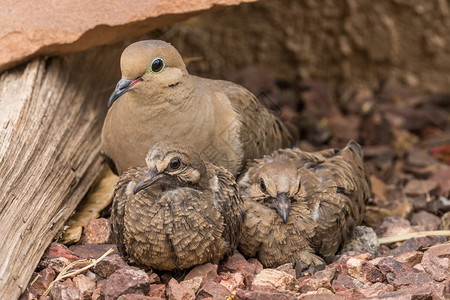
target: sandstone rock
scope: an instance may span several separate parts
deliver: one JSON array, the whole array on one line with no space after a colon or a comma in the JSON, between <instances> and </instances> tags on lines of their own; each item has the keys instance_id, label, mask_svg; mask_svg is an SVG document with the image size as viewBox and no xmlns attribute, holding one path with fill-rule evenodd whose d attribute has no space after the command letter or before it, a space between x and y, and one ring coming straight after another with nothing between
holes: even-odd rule
<instances>
[{"instance_id":1,"label":"sandstone rock","mask_svg":"<svg viewBox=\"0 0 450 300\"><path fill-rule=\"evenodd\" d=\"M132 268L117 254L113 254L106 257L102 260L97 263L93 270L97 275L103 278L107 278L108 277L116 271L120 269Z\"/></svg>"},{"instance_id":2,"label":"sandstone rock","mask_svg":"<svg viewBox=\"0 0 450 300\"><path fill-rule=\"evenodd\" d=\"M219 270L225 272L240 272L244 275L245 279L245 284L250 285L256 273L256 266L250 263L236 250L233 255L227 258L224 263L219 266Z\"/></svg>"},{"instance_id":3,"label":"sandstone rock","mask_svg":"<svg viewBox=\"0 0 450 300\"><path fill-rule=\"evenodd\" d=\"M247 261L250 263L254 265L255 265L255 274L257 274L263 270L264 268L262 264L258 259L254 258L251 258Z\"/></svg>"},{"instance_id":4,"label":"sandstone rock","mask_svg":"<svg viewBox=\"0 0 450 300\"><path fill-rule=\"evenodd\" d=\"M435 215L423 210L413 214L411 218L411 224L413 225L417 225L421 226L426 230L431 231L436 230L438 229L441 222L441 219Z\"/></svg>"},{"instance_id":5,"label":"sandstone rock","mask_svg":"<svg viewBox=\"0 0 450 300\"><path fill-rule=\"evenodd\" d=\"M149 279L148 275L142 270L135 268L120 269L114 272L111 276L104 280L101 286L100 294L105 300L112 299L116 299L118 296L126 294L140 294L144 295L148 293L150 288Z\"/></svg>"},{"instance_id":6,"label":"sandstone rock","mask_svg":"<svg viewBox=\"0 0 450 300\"><path fill-rule=\"evenodd\" d=\"M399 288L403 286L408 286L410 285L419 287L424 285L432 281L431 276L426 273L417 270L404 263L399 262L393 259L388 257L383 257L379 262L377 266L382 272L385 276L388 282L396 288Z\"/></svg>"},{"instance_id":7,"label":"sandstone rock","mask_svg":"<svg viewBox=\"0 0 450 300\"><path fill-rule=\"evenodd\" d=\"M362 286L361 282L360 282L356 279L348 275L344 274L339 274L337 278L332 282L332 286L333 288L336 292L354 289L358 289L359 290Z\"/></svg>"},{"instance_id":8,"label":"sandstone rock","mask_svg":"<svg viewBox=\"0 0 450 300\"><path fill-rule=\"evenodd\" d=\"M413 179L407 183L404 189L405 194L415 196L425 194L435 194L438 190L438 183L434 180L421 180Z\"/></svg>"},{"instance_id":9,"label":"sandstone rock","mask_svg":"<svg viewBox=\"0 0 450 300\"><path fill-rule=\"evenodd\" d=\"M324 270L318 271L311 277L319 279L324 279L331 283L335 277L337 271L335 267L333 267L327 266Z\"/></svg>"},{"instance_id":10,"label":"sandstone rock","mask_svg":"<svg viewBox=\"0 0 450 300\"><path fill-rule=\"evenodd\" d=\"M213 281L211 282L207 282L199 291L196 299L200 299L209 298L220 300L218 299L226 299L232 295L232 293L223 285Z\"/></svg>"},{"instance_id":11,"label":"sandstone rock","mask_svg":"<svg viewBox=\"0 0 450 300\"><path fill-rule=\"evenodd\" d=\"M435 173L431 178L431 179L437 181L440 189L440 195L444 195L448 193L450 190L450 168L446 167L448 168L446 168Z\"/></svg>"},{"instance_id":12,"label":"sandstone rock","mask_svg":"<svg viewBox=\"0 0 450 300\"><path fill-rule=\"evenodd\" d=\"M226 288L233 294L236 294L236 291L245 287L245 285L244 280L245 282L244 274L241 272L236 272L234 273L221 273L217 279L215 280L218 282Z\"/></svg>"},{"instance_id":13,"label":"sandstone rock","mask_svg":"<svg viewBox=\"0 0 450 300\"><path fill-rule=\"evenodd\" d=\"M82 300L83 298L81 292L77 287L65 284L60 282L56 282L53 286L53 287L50 293L52 299L55 300Z\"/></svg>"},{"instance_id":14,"label":"sandstone rock","mask_svg":"<svg viewBox=\"0 0 450 300\"><path fill-rule=\"evenodd\" d=\"M32 293L38 296L43 295L49 286L51 282L55 279L56 275L54 271L51 267L47 267L39 272L38 274L34 273L32 279L33 280L38 276L36 280L31 287L31 288L34 292Z\"/></svg>"},{"instance_id":15,"label":"sandstone rock","mask_svg":"<svg viewBox=\"0 0 450 300\"><path fill-rule=\"evenodd\" d=\"M322 288L324 288L334 292L334 290L328 278L321 278L307 277L303 277L299 279L299 286L298 291L303 294L308 292L317 291Z\"/></svg>"},{"instance_id":16,"label":"sandstone rock","mask_svg":"<svg viewBox=\"0 0 450 300\"><path fill-rule=\"evenodd\" d=\"M383 221L381 225L377 228L376 232L379 237L393 236L398 235L414 232L409 221L405 219L397 217L386 217Z\"/></svg>"},{"instance_id":17,"label":"sandstone rock","mask_svg":"<svg viewBox=\"0 0 450 300\"><path fill-rule=\"evenodd\" d=\"M147 295L151 297L156 297L165 298L166 292L166 285L164 284L152 284L151 283L149 292Z\"/></svg>"},{"instance_id":18,"label":"sandstone rock","mask_svg":"<svg viewBox=\"0 0 450 300\"><path fill-rule=\"evenodd\" d=\"M80 274L73 278L73 282L74 284L80 291L83 299L87 300L91 299L91 296L96 286L96 283L91 279L82 274Z\"/></svg>"},{"instance_id":19,"label":"sandstone rock","mask_svg":"<svg viewBox=\"0 0 450 300\"><path fill-rule=\"evenodd\" d=\"M292 263L288 263L281 265L274 269L276 270L284 272L292 276L296 277L296 272Z\"/></svg>"},{"instance_id":20,"label":"sandstone rock","mask_svg":"<svg viewBox=\"0 0 450 300\"><path fill-rule=\"evenodd\" d=\"M399 246L396 248L389 251L389 255L394 256L394 257L402 254L408 252L421 250L424 248L432 246L436 244L443 243L447 240L442 236L426 236L428 237L423 237L411 238L405 241Z\"/></svg>"},{"instance_id":21,"label":"sandstone rock","mask_svg":"<svg viewBox=\"0 0 450 300\"><path fill-rule=\"evenodd\" d=\"M425 252L428 253L432 254L441 258L449 258L450 260L450 244L446 243L447 244L438 245L431 247Z\"/></svg>"},{"instance_id":22,"label":"sandstone rock","mask_svg":"<svg viewBox=\"0 0 450 300\"><path fill-rule=\"evenodd\" d=\"M106 280L99 280L97 283L97 285L93 292L92 296L92 300L98 300L102 297L101 293L101 289L103 285ZM105 298L104 295L103 298Z\"/></svg>"},{"instance_id":23,"label":"sandstone rock","mask_svg":"<svg viewBox=\"0 0 450 300\"><path fill-rule=\"evenodd\" d=\"M168 285L167 295L169 300L195 300L195 292L194 292L190 289L186 289L181 286L173 277L169 282Z\"/></svg>"},{"instance_id":24,"label":"sandstone rock","mask_svg":"<svg viewBox=\"0 0 450 300\"><path fill-rule=\"evenodd\" d=\"M202 279L201 284L202 286L208 282L213 281L214 281L217 276L218 265L209 263L205 263L207 264L200 265L195 267L186 275L185 280L189 280L195 278L195 277L199 277Z\"/></svg>"},{"instance_id":25,"label":"sandstone rock","mask_svg":"<svg viewBox=\"0 0 450 300\"><path fill-rule=\"evenodd\" d=\"M294 300L298 299L297 297L293 295L289 295L277 292L252 291L242 290L238 290L236 295L240 298L238 299L247 300Z\"/></svg>"},{"instance_id":26,"label":"sandstone rock","mask_svg":"<svg viewBox=\"0 0 450 300\"><path fill-rule=\"evenodd\" d=\"M180 282L181 287L186 290L190 290L193 291L194 294L196 294L200 287L202 282L202 278L198 277L195 277L195 278L187 280Z\"/></svg>"},{"instance_id":27,"label":"sandstone rock","mask_svg":"<svg viewBox=\"0 0 450 300\"><path fill-rule=\"evenodd\" d=\"M102 218L97 219L90 219L84 228L84 242L87 244L104 244L111 243L112 236L111 233L111 227L108 219Z\"/></svg>"},{"instance_id":28,"label":"sandstone rock","mask_svg":"<svg viewBox=\"0 0 450 300\"><path fill-rule=\"evenodd\" d=\"M55 272L60 273L65 267L71 263L72 262L68 259L64 257L54 257L56 258L45 259L40 261L39 266L44 267L51 267Z\"/></svg>"},{"instance_id":29,"label":"sandstone rock","mask_svg":"<svg viewBox=\"0 0 450 300\"><path fill-rule=\"evenodd\" d=\"M250 2L254 0L230 0L186 1L178 2L164 1L150 2L130 7L129 2L123 1L112 3L101 1L84 1L68 2L63 5L54 6L51 11L38 9L41 7L52 7L52 1L46 0L38 4L27 2L3 5L6 9L0 10L0 19L3 20L0 32L0 72L13 65L22 62L35 54L46 55L79 51L100 45L116 42L127 38L136 37L150 31L187 18L195 14L216 6L227 6L234 5L244 2Z\"/></svg>"},{"instance_id":30,"label":"sandstone rock","mask_svg":"<svg viewBox=\"0 0 450 300\"><path fill-rule=\"evenodd\" d=\"M302 294L299 299L302 300L333 300L337 298L333 295L335 294L322 293L315 291L317 292L309 292L305 294Z\"/></svg>"},{"instance_id":31,"label":"sandstone rock","mask_svg":"<svg viewBox=\"0 0 450 300\"><path fill-rule=\"evenodd\" d=\"M361 226L357 226L354 231L350 242L343 246L339 253L349 252L350 251L363 253L365 252L370 253L374 255L378 252L379 246L378 240L377 236L375 232L371 227Z\"/></svg>"},{"instance_id":32,"label":"sandstone rock","mask_svg":"<svg viewBox=\"0 0 450 300\"><path fill-rule=\"evenodd\" d=\"M424 252L416 251L409 251L411 252L406 252L395 257L395 261L396 260L400 262L405 263L412 267L413 266L414 266L422 261L423 253Z\"/></svg>"},{"instance_id":33,"label":"sandstone rock","mask_svg":"<svg viewBox=\"0 0 450 300\"><path fill-rule=\"evenodd\" d=\"M139 294L126 294L128 295L123 295L118 297L117 300L164 300L165 298L158 297L154 297L146 296Z\"/></svg>"},{"instance_id":34,"label":"sandstone rock","mask_svg":"<svg viewBox=\"0 0 450 300\"><path fill-rule=\"evenodd\" d=\"M46 250L43 256L43 260L47 259L51 259L61 257L63 257L67 259L72 262L77 260L80 258L77 256L64 245L56 242L50 244L50 245Z\"/></svg>"},{"instance_id":35,"label":"sandstone rock","mask_svg":"<svg viewBox=\"0 0 450 300\"><path fill-rule=\"evenodd\" d=\"M148 272L149 280L150 284L160 284L161 282L161 280L158 274L151 272L149 274Z\"/></svg>"},{"instance_id":36,"label":"sandstone rock","mask_svg":"<svg viewBox=\"0 0 450 300\"><path fill-rule=\"evenodd\" d=\"M440 258L428 252L426 252L423 257L421 264L427 273L431 275L434 280L440 282L446 279L450 278L450 267L449 258Z\"/></svg>"},{"instance_id":37,"label":"sandstone rock","mask_svg":"<svg viewBox=\"0 0 450 300\"><path fill-rule=\"evenodd\" d=\"M84 259L91 258L97 259L100 257L110 249L112 248L115 251L111 254L115 254L119 253L115 244L87 244L83 245L73 245L68 248L73 252L73 253L81 258L86 258Z\"/></svg>"},{"instance_id":38,"label":"sandstone rock","mask_svg":"<svg viewBox=\"0 0 450 300\"><path fill-rule=\"evenodd\" d=\"M347 262L347 264L349 275L360 281L361 283L365 283L369 282L373 283L378 282L382 282L384 279L384 277L380 270L371 263L367 261L360 259L354 258L350 258Z\"/></svg>"},{"instance_id":39,"label":"sandstone rock","mask_svg":"<svg viewBox=\"0 0 450 300\"><path fill-rule=\"evenodd\" d=\"M394 287L393 286L389 284L385 284L380 282L377 282L373 284L369 283L364 284L359 291L366 297L370 297L381 296L394 291Z\"/></svg>"},{"instance_id":40,"label":"sandstone rock","mask_svg":"<svg viewBox=\"0 0 450 300\"><path fill-rule=\"evenodd\" d=\"M258 289L255 287L262 286L268 286L277 290L282 291L287 290L294 291L298 290L299 286L295 276L290 275L287 273L278 270L272 269L265 269L255 276L252 285L252 289Z\"/></svg>"},{"instance_id":41,"label":"sandstone rock","mask_svg":"<svg viewBox=\"0 0 450 300\"><path fill-rule=\"evenodd\" d=\"M355 300L364 299L364 295L357 290L355 289L350 289L348 290L347 290L336 292L335 297L336 299L343 300Z\"/></svg>"}]
</instances>

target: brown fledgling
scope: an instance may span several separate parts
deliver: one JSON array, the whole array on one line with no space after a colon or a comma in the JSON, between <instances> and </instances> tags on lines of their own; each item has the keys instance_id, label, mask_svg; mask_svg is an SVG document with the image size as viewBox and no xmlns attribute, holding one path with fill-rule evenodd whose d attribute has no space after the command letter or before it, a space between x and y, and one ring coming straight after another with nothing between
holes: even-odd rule
<instances>
[{"instance_id":1,"label":"brown fledgling","mask_svg":"<svg viewBox=\"0 0 450 300\"><path fill-rule=\"evenodd\" d=\"M182 143L172 142L163 142L153 145L146 157L147 167L132 168L121 175L115 187L111 219L114 238L119 250L125 258L130 258L139 264L162 270L183 269L208 262L218 263L221 258L232 253L237 246L241 232L242 220L242 201L233 175L225 169L203 161L193 148Z\"/></svg>"},{"instance_id":2,"label":"brown fledgling","mask_svg":"<svg viewBox=\"0 0 450 300\"><path fill-rule=\"evenodd\" d=\"M187 71L182 58L176 49L168 43L156 40L148 40L134 43L127 47L122 54L121 61L122 78L118 83L108 102L109 109L102 129L102 148L114 172L119 174L131 167L145 166L144 158L149 148L159 141L172 140L189 142L205 160L224 167L236 175L247 159L259 158L277 149L292 146L292 137L282 122L260 103L252 93L237 84L225 81L206 79L190 75Z\"/></svg>"},{"instance_id":3,"label":"brown fledgling","mask_svg":"<svg viewBox=\"0 0 450 300\"><path fill-rule=\"evenodd\" d=\"M277 151L252 163L247 171L238 182L244 204L245 218L240 246L243 253L248 256L256 256L267 267L274 267L286 263L295 263L300 265L302 270L309 266L323 265L323 258L332 257L336 252L351 236L353 229L362 222L366 202L370 196L370 189L368 179L364 170L361 148L356 142L351 141L341 151L331 149L313 153L304 152L297 148Z\"/></svg>"}]
</instances>

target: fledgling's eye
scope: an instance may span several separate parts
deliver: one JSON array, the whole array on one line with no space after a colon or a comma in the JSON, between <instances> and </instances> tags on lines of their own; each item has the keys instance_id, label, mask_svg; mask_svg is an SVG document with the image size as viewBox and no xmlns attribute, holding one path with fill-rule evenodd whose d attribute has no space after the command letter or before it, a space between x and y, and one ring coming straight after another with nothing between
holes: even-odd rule
<instances>
[{"instance_id":1,"label":"fledgling's eye","mask_svg":"<svg viewBox=\"0 0 450 300\"><path fill-rule=\"evenodd\" d=\"M260 188L262 192L266 192L266 186L264 181L261 177L260 182Z\"/></svg>"},{"instance_id":2,"label":"fledgling's eye","mask_svg":"<svg viewBox=\"0 0 450 300\"><path fill-rule=\"evenodd\" d=\"M155 57L152 62L150 67L150 71L153 73L157 73L161 72L164 68L165 67L165 63L163 59L160 57Z\"/></svg>"},{"instance_id":3,"label":"fledgling's eye","mask_svg":"<svg viewBox=\"0 0 450 300\"><path fill-rule=\"evenodd\" d=\"M182 164L180 159L176 157L174 158L172 158L169 164L169 168L172 170L176 170L180 168L181 164Z\"/></svg>"}]
</instances>

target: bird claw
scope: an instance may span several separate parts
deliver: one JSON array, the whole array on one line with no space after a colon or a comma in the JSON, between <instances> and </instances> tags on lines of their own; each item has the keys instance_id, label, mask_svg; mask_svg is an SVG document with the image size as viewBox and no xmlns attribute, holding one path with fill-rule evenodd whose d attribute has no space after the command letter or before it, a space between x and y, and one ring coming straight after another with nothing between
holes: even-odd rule
<instances>
[{"instance_id":1,"label":"bird claw","mask_svg":"<svg viewBox=\"0 0 450 300\"><path fill-rule=\"evenodd\" d=\"M294 266L296 273L296 278L298 278L304 276L310 276L314 274L316 272L324 269L326 265L325 263L316 264L312 262L308 263L307 263L303 261L296 261Z\"/></svg>"}]
</instances>

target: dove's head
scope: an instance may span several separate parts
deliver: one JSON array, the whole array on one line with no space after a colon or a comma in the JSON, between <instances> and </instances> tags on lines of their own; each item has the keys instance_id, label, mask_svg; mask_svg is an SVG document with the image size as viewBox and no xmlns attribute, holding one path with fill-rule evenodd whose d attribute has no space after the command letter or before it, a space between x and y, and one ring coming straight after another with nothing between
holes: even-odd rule
<instances>
[{"instance_id":1,"label":"dove's head","mask_svg":"<svg viewBox=\"0 0 450 300\"><path fill-rule=\"evenodd\" d=\"M300 191L300 175L296 167L292 165L292 163L281 161L274 161L272 162L267 162L251 167L245 176L239 182L243 192L243 198L247 197L251 199L259 202L276 210L282 219L284 223L287 223L291 207L292 197Z\"/></svg>"},{"instance_id":2,"label":"dove's head","mask_svg":"<svg viewBox=\"0 0 450 300\"><path fill-rule=\"evenodd\" d=\"M122 79L118 82L114 91L110 97L108 103L108 108L125 93L133 93L145 95L142 99L149 99L148 95L157 95L162 93L168 89L176 89L182 83L183 77L188 74L185 65L181 56L177 50L167 42L156 40L145 40L130 44L123 52L120 60L122 75Z\"/></svg>"},{"instance_id":3,"label":"dove's head","mask_svg":"<svg viewBox=\"0 0 450 300\"><path fill-rule=\"evenodd\" d=\"M209 183L206 166L204 162L193 148L184 143L176 142L161 142L154 145L149 151L145 159L148 167L149 171L134 188L135 194L141 190L151 186L157 185L165 187L167 189L175 189L181 187L191 187L199 189L207 188Z\"/></svg>"}]
</instances>

